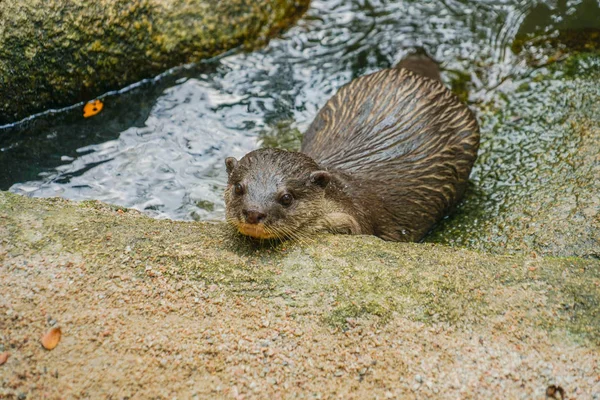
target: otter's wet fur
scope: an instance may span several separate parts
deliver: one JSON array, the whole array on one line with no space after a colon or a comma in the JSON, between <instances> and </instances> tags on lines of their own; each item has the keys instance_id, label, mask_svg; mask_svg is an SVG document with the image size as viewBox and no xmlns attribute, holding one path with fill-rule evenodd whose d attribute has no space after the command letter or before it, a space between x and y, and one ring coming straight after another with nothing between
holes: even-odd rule
<instances>
[{"instance_id":1,"label":"otter's wet fur","mask_svg":"<svg viewBox=\"0 0 600 400\"><path fill-rule=\"evenodd\" d=\"M462 196L479 147L479 130L476 120L470 110L436 78L437 64L422 62L403 63L407 68L386 69L355 79L340 89L321 109L304 136L300 153L274 149L261 149L249 153L239 161L229 157L226 162L229 178L225 196L227 220L243 234L259 238L306 238L317 232L375 235L385 240L400 241L418 241L442 218L453 209ZM419 74L419 64L423 67L430 79Z\"/></svg>"}]
</instances>

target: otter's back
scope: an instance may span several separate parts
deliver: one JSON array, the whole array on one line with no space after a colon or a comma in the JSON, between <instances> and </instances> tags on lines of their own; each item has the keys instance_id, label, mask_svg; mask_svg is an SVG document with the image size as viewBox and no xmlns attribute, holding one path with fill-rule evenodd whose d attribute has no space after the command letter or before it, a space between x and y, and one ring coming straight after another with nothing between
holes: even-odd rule
<instances>
[{"instance_id":1,"label":"otter's back","mask_svg":"<svg viewBox=\"0 0 600 400\"><path fill-rule=\"evenodd\" d=\"M320 111L304 136L301 150L321 164L354 172L364 172L374 176L385 177L389 171L408 170L424 172L421 166L426 168L430 165L441 165L434 160L456 164L459 169L469 170L475 158L479 142L478 125L470 110L439 82L419 76L405 69L386 69L354 80L340 89ZM393 169L382 168L387 165Z\"/></svg>"},{"instance_id":2,"label":"otter's back","mask_svg":"<svg viewBox=\"0 0 600 400\"><path fill-rule=\"evenodd\" d=\"M407 226L417 225L419 219L426 218L427 229L447 212L461 197L472 166L476 158L479 141L478 125L471 111L440 82L423 77L405 69L386 69L354 80L340 89L322 108L304 136L301 150L325 167L342 170L383 183L386 187L386 202L396 204L389 210L391 215L403 213L409 220L395 222Z\"/></svg>"}]
</instances>

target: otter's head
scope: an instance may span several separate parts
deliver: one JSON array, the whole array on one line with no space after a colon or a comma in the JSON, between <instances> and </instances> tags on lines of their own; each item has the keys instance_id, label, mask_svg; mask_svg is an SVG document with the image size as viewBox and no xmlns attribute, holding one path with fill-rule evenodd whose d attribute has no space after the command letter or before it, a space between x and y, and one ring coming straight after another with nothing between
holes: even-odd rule
<instances>
[{"instance_id":1,"label":"otter's head","mask_svg":"<svg viewBox=\"0 0 600 400\"><path fill-rule=\"evenodd\" d=\"M330 173L320 169L316 162L302 153L273 149L261 149L249 153L239 160L232 157L225 160L228 176L228 185L225 193L226 213L227 221L235 227L242 234L262 239L281 238L300 238L308 227L323 215L323 201L326 187L330 180Z\"/></svg>"}]
</instances>

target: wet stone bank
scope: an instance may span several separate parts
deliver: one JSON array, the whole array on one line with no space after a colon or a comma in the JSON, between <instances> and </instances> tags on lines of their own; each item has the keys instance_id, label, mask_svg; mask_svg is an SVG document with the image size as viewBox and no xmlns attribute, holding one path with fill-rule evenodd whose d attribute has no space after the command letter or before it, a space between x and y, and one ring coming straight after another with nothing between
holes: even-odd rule
<instances>
[{"instance_id":1,"label":"wet stone bank","mask_svg":"<svg viewBox=\"0 0 600 400\"><path fill-rule=\"evenodd\" d=\"M23 394L37 397L118 395L172 397L188 396L261 397L268 393L284 397L310 394L322 398L338 395L388 398L425 395L460 397L542 397L549 386L558 385L571 397L599 393L600 260L544 257L535 255L492 255L438 245L389 243L370 237L322 236L305 245L288 243L260 246L240 240L223 224L154 220L135 211L91 201L79 203L56 199L33 199L3 192L0 196L0 258L4 285L0 305L0 351L11 355L0 369L1 394L10 398ZM53 323L61 326L63 338L55 350L47 351L40 346L39 338Z\"/></svg>"}]
</instances>

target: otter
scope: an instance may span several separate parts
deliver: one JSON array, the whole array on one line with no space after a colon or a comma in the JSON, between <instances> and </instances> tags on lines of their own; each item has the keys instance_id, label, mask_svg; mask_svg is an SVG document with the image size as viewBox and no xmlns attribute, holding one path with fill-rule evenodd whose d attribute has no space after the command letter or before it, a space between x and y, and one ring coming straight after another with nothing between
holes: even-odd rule
<instances>
[{"instance_id":1,"label":"otter","mask_svg":"<svg viewBox=\"0 0 600 400\"><path fill-rule=\"evenodd\" d=\"M430 58L417 53L402 60L396 67L382 70L353 80L341 88L322 108L304 135L299 153L276 149L261 149L250 152L238 161L230 156L225 161L229 181L225 192L226 220L242 234L261 239L304 239L318 232L375 235L385 240L406 242L421 240L437 222L450 212L462 198L479 146L479 127L473 114L441 81L438 65Z\"/></svg>"}]
</instances>

